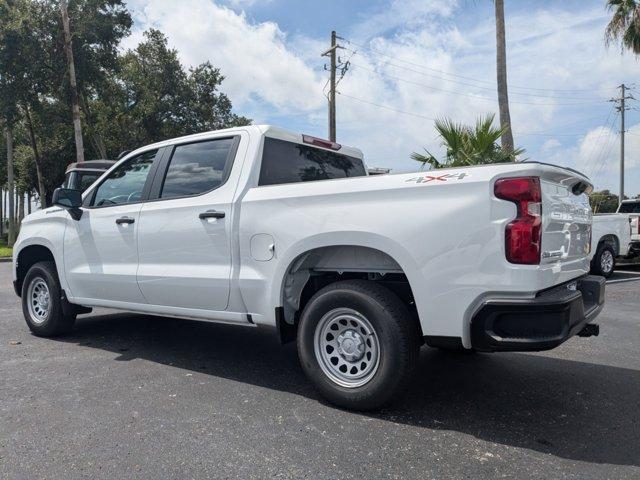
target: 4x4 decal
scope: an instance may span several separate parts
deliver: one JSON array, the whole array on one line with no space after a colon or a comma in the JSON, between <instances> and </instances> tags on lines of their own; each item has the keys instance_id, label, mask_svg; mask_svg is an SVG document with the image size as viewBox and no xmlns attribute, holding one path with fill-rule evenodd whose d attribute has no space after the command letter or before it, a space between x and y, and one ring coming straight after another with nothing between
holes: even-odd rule
<instances>
[{"instance_id":1,"label":"4x4 decal","mask_svg":"<svg viewBox=\"0 0 640 480\"><path fill-rule=\"evenodd\" d=\"M451 173L439 175L437 173L432 175L428 175L426 174L418 177L414 177L406 180L406 182L422 183L426 183L434 181L437 182L445 182L450 179L461 180L470 175L464 172L462 173Z\"/></svg>"}]
</instances>

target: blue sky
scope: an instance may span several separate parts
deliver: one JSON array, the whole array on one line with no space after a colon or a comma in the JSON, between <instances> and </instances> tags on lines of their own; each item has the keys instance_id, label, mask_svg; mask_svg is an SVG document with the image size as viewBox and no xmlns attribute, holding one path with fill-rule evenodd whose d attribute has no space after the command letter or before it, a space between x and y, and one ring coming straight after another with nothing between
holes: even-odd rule
<instances>
[{"instance_id":1,"label":"blue sky","mask_svg":"<svg viewBox=\"0 0 640 480\"><path fill-rule=\"evenodd\" d=\"M327 137L326 102L323 91L327 76L320 53L327 48L332 28L343 38L341 56L351 61L351 68L340 82L337 106L338 141L362 149L369 165L390 167L397 171L411 171L419 167L408 155L425 147L436 154L443 152L433 127L433 119L445 116L470 124L479 116L497 112L495 88L495 31L492 0L463 0L444 2L437 0L325 0L321 2L282 0L133 0L128 3L134 15L134 34L124 42L124 49L135 46L146 28L155 27L165 32L186 66L209 60L227 76L222 89L230 95L236 112L253 118L256 123L268 123L319 136ZM603 32L609 16L602 1L506 1L508 69L512 120L516 145L526 149L526 158L576 167L591 177L597 187L618 190L619 153L619 118L608 99L616 95L619 83L632 84L640 79L640 63L630 54L622 54L616 45L605 49ZM627 194L640 194L640 109L627 111ZM640 108L640 102L631 102L631 107Z\"/></svg>"}]
</instances>

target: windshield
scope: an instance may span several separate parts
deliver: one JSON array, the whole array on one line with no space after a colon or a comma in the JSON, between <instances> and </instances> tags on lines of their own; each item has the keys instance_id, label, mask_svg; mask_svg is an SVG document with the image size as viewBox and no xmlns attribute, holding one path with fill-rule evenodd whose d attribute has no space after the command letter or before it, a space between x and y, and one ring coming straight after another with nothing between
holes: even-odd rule
<instances>
[{"instance_id":1,"label":"windshield","mask_svg":"<svg viewBox=\"0 0 640 480\"><path fill-rule=\"evenodd\" d=\"M65 188L74 189L83 192L91 185L101 176L103 172L90 172L72 171L67 174L63 186Z\"/></svg>"}]
</instances>

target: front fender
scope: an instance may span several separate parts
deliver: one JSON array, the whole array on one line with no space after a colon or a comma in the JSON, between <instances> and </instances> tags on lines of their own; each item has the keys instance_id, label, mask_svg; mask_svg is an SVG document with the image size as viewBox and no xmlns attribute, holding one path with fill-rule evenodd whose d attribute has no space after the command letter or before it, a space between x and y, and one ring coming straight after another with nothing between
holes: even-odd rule
<instances>
[{"instance_id":1,"label":"front fender","mask_svg":"<svg viewBox=\"0 0 640 480\"><path fill-rule=\"evenodd\" d=\"M64 274L63 255L64 235L67 223L68 214L62 210L57 210L47 209L36 213L26 217L22 224L18 238L13 249L13 281L17 280L18 261L20 254L27 247L36 245L45 247L52 253L56 266L61 285L63 289L67 289L66 279Z\"/></svg>"}]
</instances>

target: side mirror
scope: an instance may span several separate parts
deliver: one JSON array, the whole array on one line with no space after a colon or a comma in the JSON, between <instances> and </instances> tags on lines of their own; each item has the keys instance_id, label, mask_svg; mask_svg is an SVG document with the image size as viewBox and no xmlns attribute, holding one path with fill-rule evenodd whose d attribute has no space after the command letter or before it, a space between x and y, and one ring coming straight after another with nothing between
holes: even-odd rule
<instances>
[{"instance_id":1,"label":"side mirror","mask_svg":"<svg viewBox=\"0 0 640 480\"><path fill-rule=\"evenodd\" d=\"M70 214L74 220L79 220L82 215L82 211L80 207L82 206L82 195L80 191L66 188L57 188L54 192L52 198L52 204L63 208L69 211Z\"/></svg>"}]
</instances>

